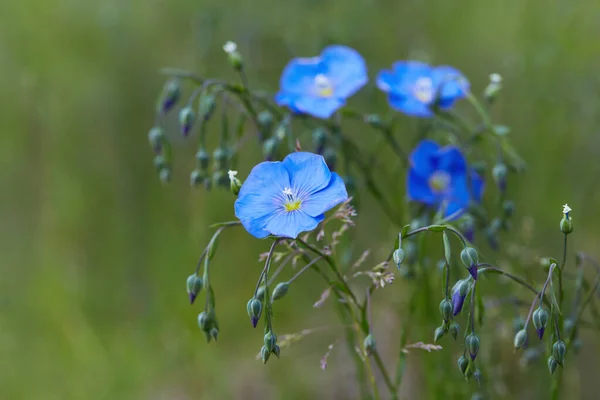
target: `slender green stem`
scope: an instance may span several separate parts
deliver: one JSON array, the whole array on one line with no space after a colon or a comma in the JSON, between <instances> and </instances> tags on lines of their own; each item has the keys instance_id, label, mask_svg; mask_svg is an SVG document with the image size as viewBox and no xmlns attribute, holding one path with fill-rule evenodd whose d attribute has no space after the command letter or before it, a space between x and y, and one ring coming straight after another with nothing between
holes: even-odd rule
<instances>
[{"instance_id":1,"label":"slender green stem","mask_svg":"<svg viewBox=\"0 0 600 400\"><path fill-rule=\"evenodd\" d=\"M478 275L487 272L494 272L499 273L506 276L512 280L518 283L532 292L536 295L538 295L541 293L523 279L510 273L505 271L500 268L487 263L481 263L477 265L484 268L478 268ZM544 297L544 302L548 303Z\"/></svg>"},{"instance_id":2,"label":"slender green stem","mask_svg":"<svg viewBox=\"0 0 600 400\"><path fill-rule=\"evenodd\" d=\"M392 395L397 391L384 364L379 352L375 351L371 354L379 370L382 375L386 385L391 395Z\"/></svg>"},{"instance_id":3,"label":"slender green stem","mask_svg":"<svg viewBox=\"0 0 600 400\"><path fill-rule=\"evenodd\" d=\"M301 269L289 280L288 279L288 284L290 284L294 281L307 270L312 267L315 263L322 259L322 257L318 256L320 257L317 257L308 263Z\"/></svg>"},{"instance_id":4,"label":"slender green stem","mask_svg":"<svg viewBox=\"0 0 600 400\"><path fill-rule=\"evenodd\" d=\"M559 269L558 276L559 297L558 301L559 303L559 307L562 309L564 295L562 277L562 273L566 262L567 252L567 239L568 235L564 233L563 252L563 258Z\"/></svg>"}]
</instances>

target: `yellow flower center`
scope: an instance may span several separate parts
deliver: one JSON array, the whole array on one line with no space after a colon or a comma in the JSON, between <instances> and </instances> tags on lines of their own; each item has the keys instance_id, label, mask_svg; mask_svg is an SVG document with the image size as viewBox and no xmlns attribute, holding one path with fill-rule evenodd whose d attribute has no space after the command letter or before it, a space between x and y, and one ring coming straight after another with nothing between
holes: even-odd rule
<instances>
[{"instance_id":1,"label":"yellow flower center","mask_svg":"<svg viewBox=\"0 0 600 400\"><path fill-rule=\"evenodd\" d=\"M422 77L417 79L413 87L413 94L416 99L421 102L425 104L429 104L433 101L435 96L435 92L433 86L433 82L431 78L427 77Z\"/></svg>"},{"instance_id":2,"label":"yellow flower center","mask_svg":"<svg viewBox=\"0 0 600 400\"><path fill-rule=\"evenodd\" d=\"M333 86L330 80L323 74L319 74L315 76L314 82L316 90L318 96L327 98L333 96L334 92Z\"/></svg>"},{"instance_id":3,"label":"yellow flower center","mask_svg":"<svg viewBox=\"0 0 600 400\"><path fill-rule=\"evenodd\" d=\"M437 194L446 191L451 181L451 177L447 172L443 171L435 171L431 176L428 181L429 186L432 191Z\"/></svg>"},{"instance_id":4,"label":"yellow flower center","mask_svg":"<svg viewBox=\"0 0 600 400\"><path fill-rule=\"evenodd\" d=\"M283 205L286 212L290 212L298 210L301 208L302 201L296 198L290 188L285 188L283 191L285 198Z\"/></svg>"}]
</instances>

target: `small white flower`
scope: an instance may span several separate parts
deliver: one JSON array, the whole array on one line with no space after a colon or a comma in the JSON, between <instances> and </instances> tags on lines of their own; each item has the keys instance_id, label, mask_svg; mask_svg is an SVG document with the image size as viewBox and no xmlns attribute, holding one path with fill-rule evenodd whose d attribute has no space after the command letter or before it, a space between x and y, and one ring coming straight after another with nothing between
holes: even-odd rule
<instances>
[{"instance_id":1,"label":"small white flower","mask_svg":"<svg viewBox=\"0 0 600 400\"><path fill-rule=\"evenodd\" d=\"M563 214L567 215L573 210L566 204L564 204L563 207Z\"/></svg>"},{"instance_id":2,"label":"small white flower","mask_svg":"<svg viewBox=\"0 0 600 400\"><path fill-rule=\"evenodd\" d=\"M493 73L489 75L490 83L495 84L500 84L502 81L502 77L500 74L496 73Z\"/></svg>"},{"instance_id":3,"label":"small white flower","mask_svg":"<svg viewBox=\"0 0 600 400\"><path fill-rule=\"evenodd\" d=\"M233 180L238 173L238 171L234 171L230 170L228 172L229 179L232 180Z\"/></svg>"},{"instance_id":4,"label":"small white flower","mask_svg":"<svg viewBox=\"0 0 600 400\"><path fill-rule=\"evenodd\" d=\"M228 41L224 44L223 49L227 54L231 54L235 52L237 49L237 45L235 42L231 41Z\"/></svg>"}]
</instances>

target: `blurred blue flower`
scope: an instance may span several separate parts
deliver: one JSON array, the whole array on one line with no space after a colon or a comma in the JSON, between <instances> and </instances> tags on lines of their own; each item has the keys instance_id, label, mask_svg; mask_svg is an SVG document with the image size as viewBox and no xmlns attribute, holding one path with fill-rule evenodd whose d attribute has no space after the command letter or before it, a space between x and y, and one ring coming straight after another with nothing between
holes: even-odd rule
<instances>
[{"instance_id":1,"label":"blurred blue flower","mask_svg":"<svg viewBox=\"0 0 600 400\"><path fill-rule=\"evenodd\" d=\"M381 70L377 77L377 85L379 89L387 93L391 107L408 115L420 117L431 117L433 113L431 107L437 99L439 107L443 109L450 109L458 99L465 97L469 90L470 84L460 71L450 66L442 66L434 67L418 61L398 61L393 64L392 70Z\"/></svg>"},{"instance_id":2,"label":"blurred blue flower","mask_svg":"<svg viewBox=\"0 0 600 400\"><path fill-rule=\"evenodd\" d=\"M294 112L308 114L318 118L329 118L337 110L344 105L346 100L366 84L368 80L366 63L360 54L354 49L339 45L333 45L325 48L319 56L310 58L296 58L291 60L284 69L280 81L280 90L275 97L277 104L288 107Z\"/></svg>"},{"instance_id":3,"label":"blurred blue flower","mask_svg":"<svg viewBox=\"0 0 600 400\"><path fill-rule=\"evenodd\" d=\"M330 171L322 156L306 152L296 152L288 155L282 162L263 162L255 166L242 186L235 204L235 214L249 233L258 238L263 238L269 235L284 237L295 238L302 232L313 230L324 218L324 213L349 198L343 181L337 173Z\"/></svg>"},{"instance_id":4,"label":"blurred blue flower","mask_svg":"<svg viewBox=\"0 0 600 400\"><path fill-rule=\"evenodd\" d=\"M457 218L468 208L472 201L481 202L484 188L484 181L477 173L468 168L466 160L460 150L453 146L440 147L436 142L429 140L422 140L410 155L410 168L408 174L407 185L408 195L411 200L437 207L445 207L444 216Z\"/></svg>"}]
</instances>

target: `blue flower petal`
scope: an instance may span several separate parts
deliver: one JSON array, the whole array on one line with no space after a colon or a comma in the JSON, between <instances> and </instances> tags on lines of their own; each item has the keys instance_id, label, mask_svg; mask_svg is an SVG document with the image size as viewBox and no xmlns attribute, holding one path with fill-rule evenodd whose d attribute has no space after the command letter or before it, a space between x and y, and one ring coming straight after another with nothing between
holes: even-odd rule
<instances>
[{"instance_id":1,"label":"blue flower petal","mask_svg":"<svg viewBox=\"0 0 600 400\"><path fill-rule=\"evenodd\" d=\"M417 201L426 204L432 205L437 203L438 199L431 189L429 185L428 180L416 172L414 168L410 168L408 175L407 184L407 194L410 200Z\"/></svg>"},{"instance_id":2,"label":"blue flower petal","mask_svg":"<svg viewBox=\"0 0 600 400\"><path fill-rule=\"evenodd\" d=\"M355 50L347 46L335 45L326 47L322 52L321 56L326 69L326 75L332 82L335 89L334 96L345 99L351 96L367 83L368 79L366 63L362 56Z\"/></svg>"},{"instance_id":3,"label":"blue flower petal","mask_svg":"<svg viewBox=\"0 0 600 400\"><path fill-rule=\"evenodd\" d=\"M470 83L459 70L449 66L439 66L433 69L432 77L435 85L440 91L440 105L443 107L451 107L455 100L465 97L470 88Z\"/></svg>"},{"instance_id":4,"label":"blue flower petal","mask_svg":"<svg viewBox=\"0 0 600 400\"><path fill-rule=\"evenodd\" d=\"M301 199L326 187L329 183L331 179L331 173L323 157L317 154L306 152L294 152L285 157L282 164L287 170L291 178L290 183L293 192Z\"/></svg>"},{"instance_id":5,"label":"blue flower petal","mask_svg":"<svg viewBox=\"0 0 600 400\"><path fill-rule=\"evenodd\" d=\"M280 80L280 87L282 92L289 94L303 95L310 92L314 84L314 79L316 75L324 73L325 69L321 57L313 57L311 58L297 58L293 59L287 64L282 73Z\"/></svg>"},{"instance_id":6,"label":"blue flower petal","mask_svg":"<svg viewBox=\"0 0 600 400\"><path fill-rule=\"evenodd\" d=\"M472 170L470 175L471 183L471 189L474 202L480 203L482 200L485 183L482 177L474 171Z\"/></svg>"},{"instance_id":7,"label":"blue flower petal","mask_svg":"<svg viewBox=\"0 0 600 400\"><path fill-rule=\"evenodd\" d=\"M457 213L459 210L466 211L470 205L470 194L467 183L466 175L462 174L453 174L449 191L445 195L444 199L447 203L447 207L445 211L445 217L456 213L456 219L463 213Z\"/></svg>"},{"instance_id":8,"label":"blue flower petal","mask_svg":"<svg viewBox=\"0 0 600 400\"><path fill-rule=\"evenodd\" d=\"M400 94L412 95L413 85L420 78L426 78L428 77L433 79L433 70L431 66L419 61L410 60L406 61L398 61L393 64L392 67L394 73L398 79L397 85L394 91Z\"/></svg>"},{"instance_id":9,"label":"blue flower petal","mask_svg":"<svg viewBox=\"0 0 600 400\"><path fill-rule=\"evenodd\" d=\"M247 194L242 197L238 197L234 205L235 215L242 223L242 224L249 233L258 238L263 238L269 235L269 232L264 229L276 209L276 205L271 197L260 194Z\"/></svg>"},{"instance_id":10,"label":"blue flower petal","mask_svg":"<svg viewBox=\"0 0 600 400\"><path fill-rule=\"evenodd\" d=\"M454 146L447 146L440 149L437 155L436 160L434 164L434 168L448 172L452 176L459 174L463 176L466 175L466 161L460 149Z\"/></svg>"},{"instance_id":11,"label":"blue flower petal","mask_svg":"<svg viewBox=\"0 0 600 400\"><path fill-rule=\"evenodd\" d=\"M386 70L384 69L379 72L376 78L376 83L378 88L384 92L388 93L397 90L398 80L397 76L390 70Z\"/></svg>"},{"instance_id":12,"label":"blue flower petal","mask_svg":"<svg viewBox=\"0 0 600 400\"><path fill-rule=\"evenodd\" d=\"M329 184L321 190L308 196L302 203L302 210L307 214L314 217L324 213L339 204L348 199L347 191L344 183L342 179L336 172L331 173L331 178Z\"/></svg>"},{"instance_id":13,"label":"blue flower petal","mask_svg":"<svg viewBox=\"0 0 600 400\"><path fill-rule=\"evenodd\" d=\"M440 148L436 142L426 139L427 140L422 140L412 152L409 159L412 169L417 174L424 178L428 178L434 171L434 164L435 158Z\"/></svg>"},{"instance_id":14,"label":"blue flower petal","mask_svg":"<svg viewBox=\"0 0 600 400\"><path fill-rule=\"evenodd\" d=\"M282 162L262 162L254 167L244 182L238 195L238 200L248 194L257 194L274 196L282 193L285 188L290 187L290 178L287 170L284 166Z\"/></svg>"},{"instance_id":15,"label":"blue flower petal","mask_svg":"<svg viewBox=\"0 0 600 400\"><path fill-rule=\"evenodd\" d=\"M388 100L391 106L391 107L408 115L412 116L425 118L432 117L433 113L427 105L419 101L412 96L403 96L397 95L393 92L388 96Z\"/></svg>"},{"instance_id":16,"label":"blue flower petal","mask_svg":"<svg viewBox=\"0 0 600 400\"><path fill-rule=\"evenodd\" d=\"M321 98L309 96L303 96L295 99L293 107L299 111L310 115L317 118L326 119L331 117L338 109L344 105L344 100L340 98Z\"/></svg>"},{"instance_id":17,"label":"blue flower petal","mask_svg":"<svg viewBox=\"0 0 600 400\"><path fill-rule=\"evenodd\" d=\"M319 223L324 219L324 215L312 217L302 211L287 212L283 211L279 212L272 217L267 224L266 229L268 231L275 236L284 237L295 239L301 232L310 231L316 228Z\"/></svg>"},{"instance_id":18,"label":"blue flower petal","mask_svg":"<svg viewBox=\"0 0 600 400\"><path fill-rule=\"evenodd\" d=\"M295 102L299 96L280 91L276 94L274 99L276 103L280 106L287 106L293 113L298 114L303 113L295 107Z\"/></svg>"}]
</instances>

